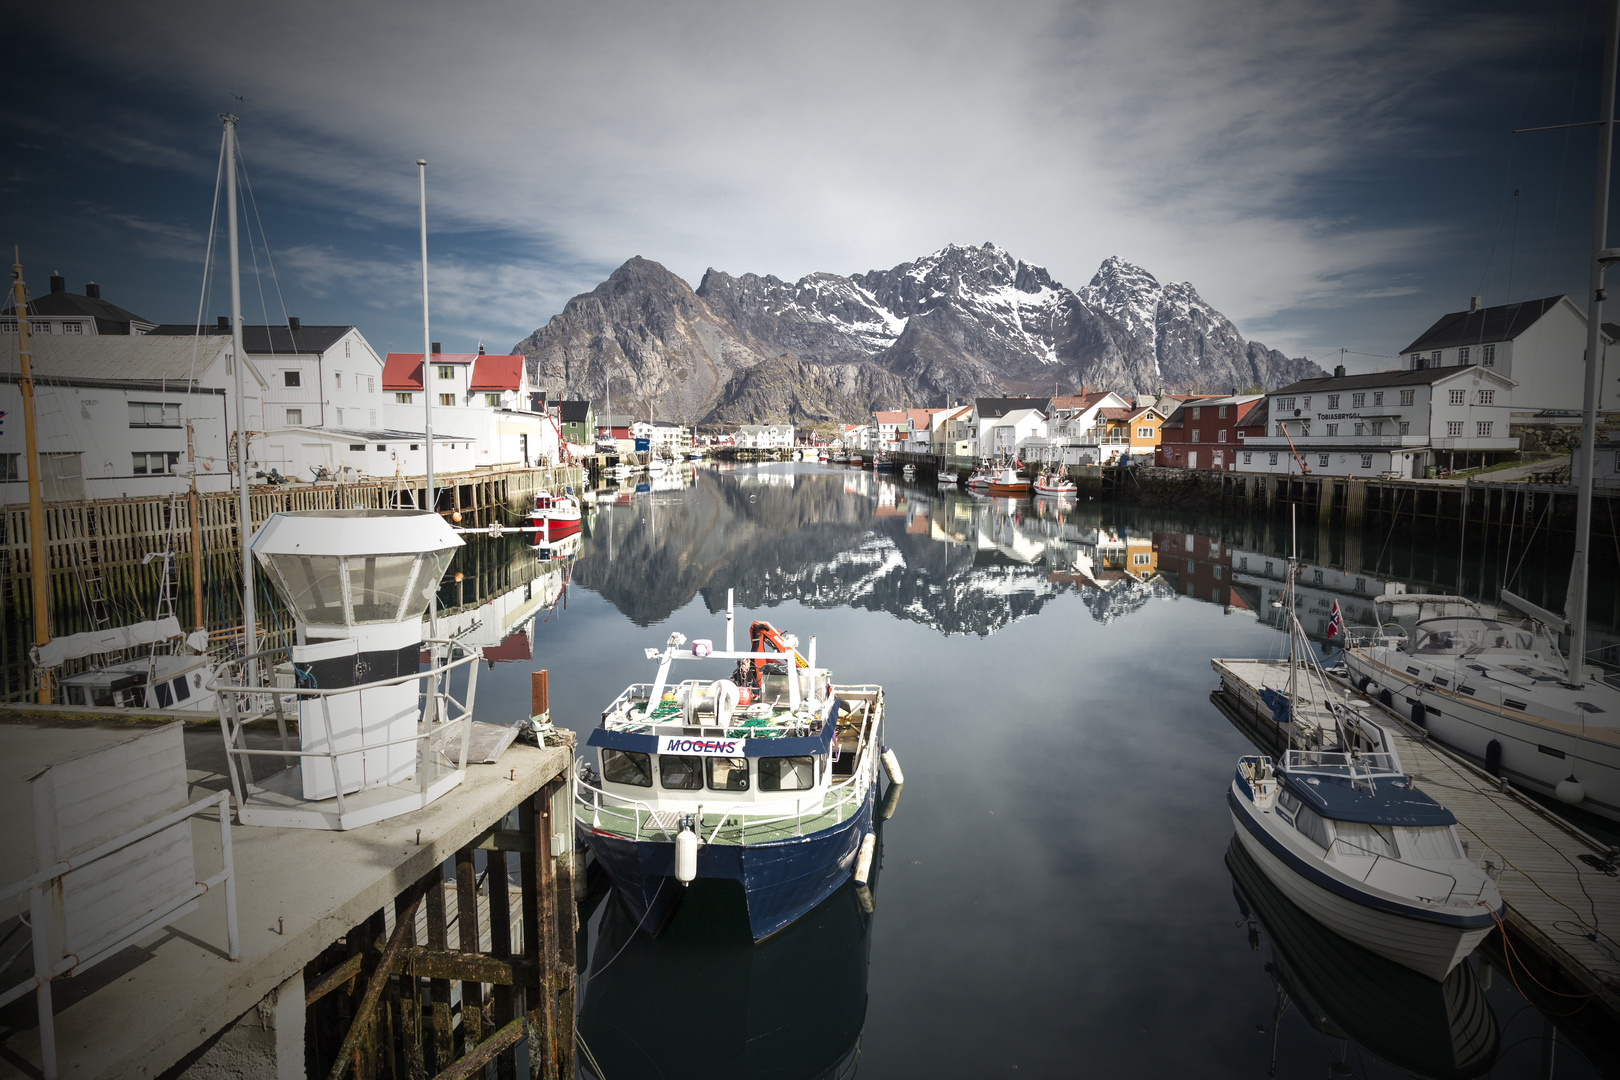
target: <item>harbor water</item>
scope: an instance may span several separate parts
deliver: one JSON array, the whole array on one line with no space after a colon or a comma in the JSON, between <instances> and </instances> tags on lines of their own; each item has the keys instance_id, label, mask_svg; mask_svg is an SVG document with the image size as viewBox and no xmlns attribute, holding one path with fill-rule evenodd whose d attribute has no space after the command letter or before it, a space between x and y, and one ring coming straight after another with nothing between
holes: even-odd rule
<instances>
[{"instance_id":1,"label":"harbor water","mask_svg":"<svg viewBox=\"0 0 1620 1080\"><path fill-rule=\"evenodd\" d=\"M1290 526L1109 507L981 498L836 466L782 464L693 470L601 495L559 594L532 618L532 663L496 663L480 677L479 707L486 718L527 714L530 668L549 668L553 719L583 734L625 684L651 678L644 652L673 633L723 640L727 588L734 590L740 624L758 617L817 645L836 682L885 685L889 735L908 782L884 825L870 914L847 886L795 926L757 945L749 940L740 887L699 881L657 940L641 932L612 894L591 911L579 1023L590 1073L602 1077L1026 1076L1482 1076L1599 1076L1615 1062L1592 1062L1514 989L1513 976L1474 957L1442 985L1424 980L1324 933L1227 850L1234 833L1224 798L1237 757L1253 749L1211 704L1211 656L1285 656L1277 609ZM1493 594L1503 582L1561 608L1562 572L1554 560L1435 549L1418 538L1302 534L1301 622L1319 640L1335 599L1352 625L1372 619L1371 598L1389 584ZM458 562L492 558L476 539Z\"/></svg>"}]
</instances>

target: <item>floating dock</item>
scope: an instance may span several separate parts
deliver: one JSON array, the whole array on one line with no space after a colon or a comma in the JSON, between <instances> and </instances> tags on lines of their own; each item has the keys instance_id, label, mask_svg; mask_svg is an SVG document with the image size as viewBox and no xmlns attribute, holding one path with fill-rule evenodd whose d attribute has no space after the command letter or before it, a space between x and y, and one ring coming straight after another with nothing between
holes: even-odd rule
<instances>
[{"instance_id":1,"label":"floating dock","mask_svg":"<svg viewBox=\"0 0 1620 1080\"><path fill-rule=\"evenodd\" d=\"M224 890L208 890L197 906L85 972L52 982L58 1075L90 1080L130 1077L306 1076L392 1077L479 1076L494 1062L502 1076L516 1076L518 1045L526 1039L530 1075L572 1076L576 923L573 893L572 743L565 733L556 746L511 745L494 765L469 765L465 782L422 810L346 832L238 826L231 829L240 956L228 959ZM0 757L12 782L0 786L0 813L8 824L0 843L8 878L36 871L34 810L24 778L49 764L129 740L134 725L0 724ZM39 1077L42 1048L31 995L6 1007L0 1038L0 1077ZM184 731L187 797L193 802L228 787L219 730L198 726ZM211 873L223 859L216 807L202 813L191 832L198 874ZM0 932L17 922L8 911Z\"/></svg>"},{"instance_id":2,"label":"floating dock","mask_svg":"<svg viewBox=\"0 0 1620 1080\"><path fill-rule=\"evenodd\" d=\"M1523 996L1550 1015L1573 1040L1592 1049L1594 1062L1620 1061L1620 853L1453 751L1429 740L1424 729L1337 681L1329 686L1334 700L1370 713L1390 734L1401 763L1415 785L1454 813L1470 857L1493 872L1500 871L1498 884L1506 906L1505 933L1495 932L1484 947L1495 967L1510 977ZM1264 752L1279 754L1288 747L1288 729L1274 721L1258 696L1262 688L1286 693L1289 677L1287 661L1215 659L1211 662L1223 685L1211 695L1218 708ZM1318 680L1301 676L1295 688L1301 712L1320 714L1332 704Z\"/></svg>"}]
</instances>

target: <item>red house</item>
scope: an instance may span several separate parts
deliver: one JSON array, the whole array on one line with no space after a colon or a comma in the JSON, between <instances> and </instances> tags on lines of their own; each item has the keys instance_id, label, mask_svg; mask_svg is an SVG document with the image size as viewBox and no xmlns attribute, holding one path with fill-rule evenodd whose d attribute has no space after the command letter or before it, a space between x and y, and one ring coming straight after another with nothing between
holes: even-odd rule
<instances>
[{"instance_id":1,"label":"red house","mask_svg":"<svg viewBox=\"0 0 1620 1080\"><path fill-rule=\"evenodd\" d=\"M1258 407L1263 412L1264 395L1239 395L1227 397L1202 397L1185 400L1160 427L1160 440L1154 463L1161 466L1223 471L1235 467L1239 450L1247 434L1249 419ZM1255 434L1264 434L1263 425Z\"/></svg>"}]
</instances>

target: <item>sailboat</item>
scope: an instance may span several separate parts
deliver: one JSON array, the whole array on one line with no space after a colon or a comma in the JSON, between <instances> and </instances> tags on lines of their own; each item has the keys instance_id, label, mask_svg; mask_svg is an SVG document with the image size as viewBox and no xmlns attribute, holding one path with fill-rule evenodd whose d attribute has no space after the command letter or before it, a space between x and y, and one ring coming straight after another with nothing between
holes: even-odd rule
<instances>
[{"instance_id":1,"label":"sailboat","mask_svg":"<svg viewBox=\"0 0 1620 1080\"><path fill-rule=\"evenodd\" d=\"M1620 249L1605 247L1613 131L1617 45L1620 17L1611 9L1602 82L1595 212L1593 222L1583 410L1575 546L1564 617L1503 590L1500 599L1526 617L1522 625L1475 610L1456 613L1444 609L1461 601L1455 597L1380 597L1380 602L1424 602L1410 631L1392 617L1373 630L1351 631L1343 659L1360 690L1404 705L1435 739L1481 762L1495 775L1613 820L1620 820L1620 691L1586 662L1588 587L1604 277L1607 266L1620 261ZM1560 633L1571 637L1567 655L1557 646Z\"/></svg>"}]
</instances>

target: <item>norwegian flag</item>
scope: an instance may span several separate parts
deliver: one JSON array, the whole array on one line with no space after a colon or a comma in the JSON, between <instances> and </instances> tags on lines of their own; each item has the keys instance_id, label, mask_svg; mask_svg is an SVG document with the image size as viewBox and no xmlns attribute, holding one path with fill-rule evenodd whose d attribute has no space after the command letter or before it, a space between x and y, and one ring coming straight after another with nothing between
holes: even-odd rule
<instances>
[{"instance_id":1,"label":"norwegian flag","mask_svg":"<svg viewBox=\"0 0 1620 1080\"><path fill-rule=\"evenodd\" d=\"M1339 606L1336 600L1332 604L1326 637L1330 638L1342 632L1342 614Z\"/></svg>"}]
</instances>

